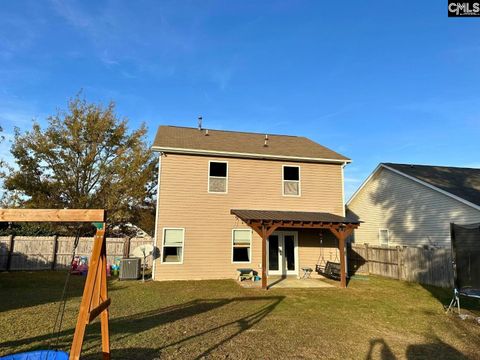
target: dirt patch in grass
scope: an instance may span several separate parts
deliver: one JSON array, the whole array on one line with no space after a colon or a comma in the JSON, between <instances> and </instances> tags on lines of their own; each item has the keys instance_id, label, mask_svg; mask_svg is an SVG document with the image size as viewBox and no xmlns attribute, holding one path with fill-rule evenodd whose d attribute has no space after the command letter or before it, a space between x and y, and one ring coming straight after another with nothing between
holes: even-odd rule
<instances>
[{"instance_id":1,"label":"dirt patch in grass","mask_svg":"<svg viewBox=\"0 0 480 360\"><path fill-rule=\"evenodd\" d=\"M152 282L145 283L110 280L109 289L112 300L110 322L112 359L190 359L194 358L271 359L285 358L328 359L480 359L480 326L472 321L463 321L452 315L445 315L442 305L448 303L450 294L448 290L423 287L419 285L380 278L372 277L367 280L351 280L348 289L330 288L308 289L274 289L267 291L240 288L234 281ZM50 272L32 273L0 273L0 355L47 346L63 283L64 274ZM57 348L68 351L75 324L84 278L73 277L64 324ZM100 348L99 324L95 323L88 328L82 359L97 359ZM466 307L475 314L480 315L479 302L467 302Z\"/></svg>"}]
</instances>

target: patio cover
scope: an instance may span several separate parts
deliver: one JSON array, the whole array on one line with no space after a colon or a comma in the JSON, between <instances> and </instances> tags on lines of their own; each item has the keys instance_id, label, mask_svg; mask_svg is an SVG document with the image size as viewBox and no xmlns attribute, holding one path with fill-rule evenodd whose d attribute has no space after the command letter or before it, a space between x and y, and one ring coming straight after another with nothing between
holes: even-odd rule
<instances>
[{"instance_id":1,"label":"patio cover","mask_svg":"<svg viewBox=\"0 0 480 360\"><path fill-rule=\"evenodd\" d=\"M266 252L266 243L269 236L278 228L306 228L329 229L339 241L340 260L341 270L341 286L346 288L345 240L360 223L358 220L351 219L330 213L320 212L288 211L231 209L231 213L244 222L260 235L262 239L262 288L267 289Z\"/></svg>"}]
</instances>

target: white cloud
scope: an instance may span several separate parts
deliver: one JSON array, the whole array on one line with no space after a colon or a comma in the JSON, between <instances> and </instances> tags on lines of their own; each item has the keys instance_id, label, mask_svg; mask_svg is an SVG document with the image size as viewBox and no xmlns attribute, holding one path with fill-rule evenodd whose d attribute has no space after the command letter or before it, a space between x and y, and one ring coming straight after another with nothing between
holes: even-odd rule
<instances>
[{"instance_id":1,"label":"white cloud","mask_svg":"<svg viewBox=\"0 0 480 360\"><path fill-rule=\"evenodd\" d=\"M76 2L70 1L51 0L51 3L56 12L60 15L72 25L76 27L83 28L88 28L93 22L91 16L83 12L80 7L78 7Z\"/></svg>"},{"instance_id":2,"label":"white cloud","mask_svg":"<svg viewBox=\"0 0 480 360\"><path fill-rule=\"evenodd\" d=\"M169 12L171 16L178 16L177 6L167 9L167 5L157 2L148 13L142 13L141 7L132 7L129 2L108 1L94 6L86 7L82 1L70 1L50 0L53 10L75 30L91 44L93 55L107 67L119 65L130 65L131 69L123 74L127 77L137 77L133 72L146 72L154 74L160 69L161 74L168 76L171 72L163 72L165 60L169 60L183 53L192 51L199 44L196 39L200 32L195 30L196 22L194 18L187 26L172 27L166 19ZM146 52L153 55L147 57L138 55Z\"/></svg>"}]
</instances>

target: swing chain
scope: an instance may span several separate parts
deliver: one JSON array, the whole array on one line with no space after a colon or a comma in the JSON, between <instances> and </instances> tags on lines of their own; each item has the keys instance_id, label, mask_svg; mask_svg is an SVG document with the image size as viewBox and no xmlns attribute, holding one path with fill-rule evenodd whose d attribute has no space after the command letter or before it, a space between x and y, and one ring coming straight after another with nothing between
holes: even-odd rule
<instances>
[{"instance_id":1,"label":"swing chain","mask_svg":"<svg viewBox=\"0 0 480 360\"><path fill-rule=\"evenodd\" d=\"M72 255L69 268L68 268L64 285L57 312L50 340L50 344L53 339L55 339L54 348L58 347L64 316L67 298L66 297L68 291L71 273L72 273L73 264L75 259L76 253L80 238L81 226L78 226L75 238L72 249Z\"/></svg>"}]
</instances>

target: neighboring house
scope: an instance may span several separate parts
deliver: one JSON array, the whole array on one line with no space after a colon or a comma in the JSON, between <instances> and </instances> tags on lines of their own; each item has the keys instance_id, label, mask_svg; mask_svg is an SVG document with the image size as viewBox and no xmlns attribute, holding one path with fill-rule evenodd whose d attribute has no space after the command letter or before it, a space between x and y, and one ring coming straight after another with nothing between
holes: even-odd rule
<instances>
[{"instance_id":1,"label":"neighboring house","mask_svg":"<svg viewBox=\"0 0 480 360\"><path fill-rule=\"evenodd\" d=\"M348 211L363 222L362 227L355 231L354 241L361 244L366 243L373 245L430 246L441 247L450 246L450 222L462 224L480 222L480 169L469 168L381 163L353 195L347 204Z\"/></svg>"},{"instance_id":2,"label":"neighboring house","mask_svg":"<svg viewBox=\"0 0 480 360\"><path fill-rule=\"evenodd\" d=\"M143 238L152 238L149 234L139 227L138 226L131 223L126 223L121 225L117 225L112 228L112 232L115 234L116 233L120 234L127 235L130 237Z\"/></svg>"},{"instance_id":3,"label":"neighboring house","mask_svg":"<svg viewBox=\"0 0 480 360\"><path fill-rule=\"evenodd\" d=\"M343 167L351 160L304 137L200 129L160 125L152 148L160 153L156 229L155 242L161 253L154 266L154 280L216 279L236 277L238 268L250 268L258 272L262 279L262 286L266 287L267 275L301 275L301 267L315 267L320 258L332 260L342 258L344 237L359 223L344 218L343 183Z\"/></svg>"}]
</instances>

